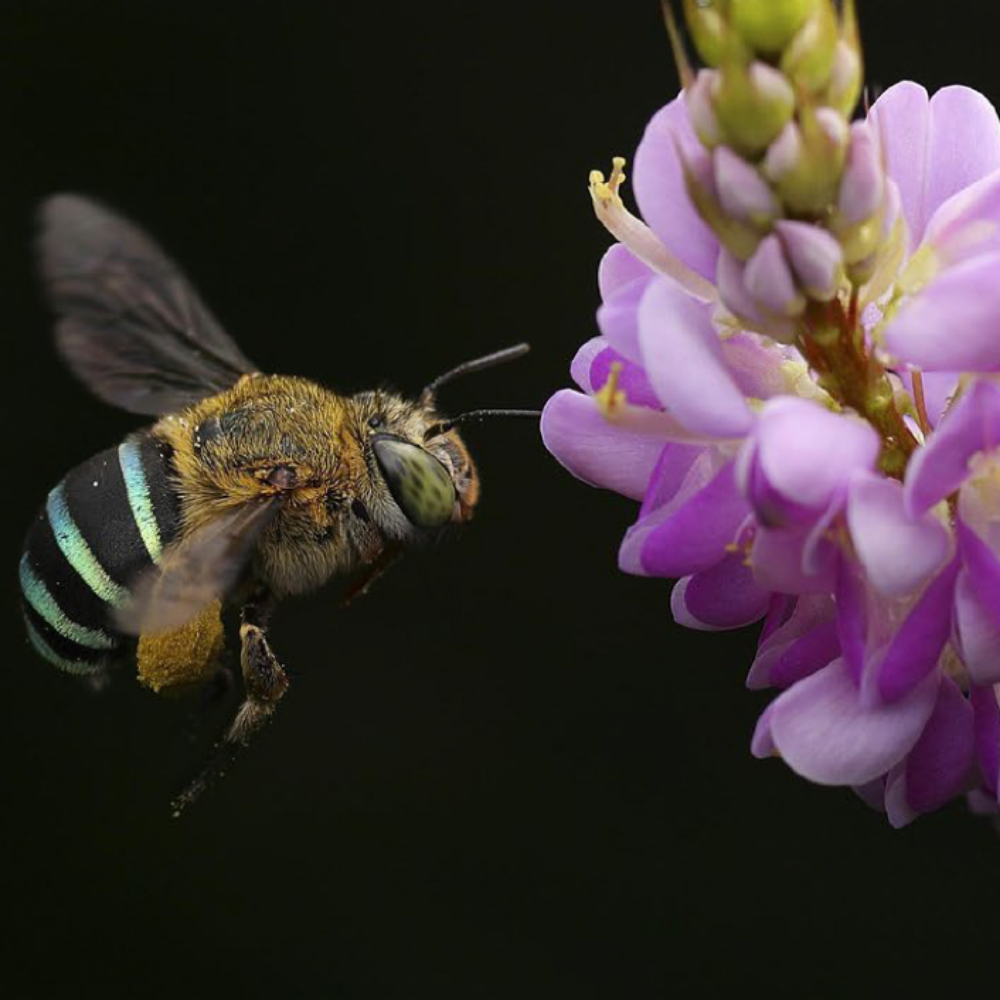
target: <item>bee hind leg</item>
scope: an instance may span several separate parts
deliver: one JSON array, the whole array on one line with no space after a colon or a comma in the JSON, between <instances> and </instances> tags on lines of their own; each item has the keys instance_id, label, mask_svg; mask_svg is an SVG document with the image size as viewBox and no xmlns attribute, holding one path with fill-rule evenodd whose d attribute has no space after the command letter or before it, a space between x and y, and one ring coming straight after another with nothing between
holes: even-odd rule
<instances>
[{"instance_id":1,"label":"bee hind leg","mask_svg":"<svg viewBox=\"0 0 1000 1000\"><path fill-rule=\"evenodd\" d=\"M241 652L241 666L245 689L245 697L228 729L216 748L209 762L201 772L173 802L173 815L177 817L232 765L241 752L272 716L289 683L287 675L271 648L266 635L266 627L273 609L273 601L268 594L247 603L242 609L240 630Z\"/></svg>"}]
</instances>

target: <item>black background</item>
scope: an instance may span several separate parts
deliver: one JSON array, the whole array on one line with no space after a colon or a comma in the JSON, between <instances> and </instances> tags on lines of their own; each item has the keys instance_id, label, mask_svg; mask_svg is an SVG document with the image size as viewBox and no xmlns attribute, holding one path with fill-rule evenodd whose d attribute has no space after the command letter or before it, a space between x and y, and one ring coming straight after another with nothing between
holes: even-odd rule
<instances>
[{"instance_id":1,"label":"black background","mask_svg":"<svg viewBox=\"0 0 1000 1000\"><path fill-rule=\"evenodd\" d=\"M148 226L192 274L212 307L263 369L306 374L347 390L387 379L409 390L456 361L526 338L536 347L528 360L453 386L451 405L537 405L564 383L575 346L594 334L595 267L608 238L589 213L586 172L634 149L646 120L676 89L656 0L600 5L551 0L455 2L7 2L0 13L0 285L2 291L4 656L0 991L11 998L208 996L552 998L773 995L864 996L922 986L956 989L979 970L994 977L1000 894L1000 838L959 804L898 833L846 791L810 787L776 762L754 762L747 747L763 699L742 688L755 636L686 634L670 621L667 582L619 575L615 551L635 505L575 482L546 455L530 424L496 425L468 432L486 487L478 518L460 538L404 562L350 612L338 612L333 590L283 606L274 641L295 677L277 721L223 784L181 823L168 819L168 794L194 765L185 708L158 700L125 678L98 698L32 657L16 612L16 568L22 532L50 486L72 465L121 438L137 421L90 398L56 362L29 255L33 205L52 190L77 189L103 198ZM1000 73L980 5L862 1L870 81L965 82L1000 98Z\"/></svg>"}]
</instances>

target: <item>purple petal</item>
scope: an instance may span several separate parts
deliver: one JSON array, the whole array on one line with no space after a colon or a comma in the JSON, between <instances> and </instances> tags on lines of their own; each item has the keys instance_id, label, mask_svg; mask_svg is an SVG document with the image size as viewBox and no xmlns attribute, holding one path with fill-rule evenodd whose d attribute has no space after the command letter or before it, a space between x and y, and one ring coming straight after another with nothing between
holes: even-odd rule
<instances>
[{"instance_id":1,"label":"purple petal","mask_svg":"<svg viewBox=\"0 0 1000 1000\"><path fill-rule=\"evenodd\" d=\"M647 575L642 562L642 552L649 534L658 526L703 489L715 476L724 463L714 452L704 447L667 442L651 476L637 522L627 531L619 552L619 568L624 572L637 575Z\"/></svg>"},{"instance_id":2,"label":"purple petal","mask_svg":"<svg viewBox=\"0 0 1000 1000\"><path fill-rule=\"evenodd\" d=\"M738 332L722 341L722 351L726 365L740 392L755 399L766 399L788 392L787 378L783 368L788 358L774 344L753 334Z\"/></svg>"},{"instance_id":3,"label":"purple petal","mask_svg":"<svg viewBox=\"0 0 1000 1000\"><path fill-rule=\"evenodd\" d=\"M762 323L762 318L754 300L745 283L745 273L746 265L723 247L718 258L717 271L715 279L721 303L735 316L756 323Z\"/></svg>"},{"instance_id":4,"label":"purple petal","mask_svg":"<svg viewBox=\"0 0 1000 1000\"><path fill-rule=\"evenodd\" d=\"M652 471L664 446L664 442L652 436L632 433L611 425L605 420L593 398L571 390L560 390L546 403L541 420L541 434L546 447L567 470L588 484L608 489L637 500L643 497Z\"/></svg>"},{"instance_id":5,"label":"purple petal","mask_svg":"<svg viewBox=\"0 0 1000 1000\"><path fill-rule=\"evenodd\" d=\"M869 125L864 122L854 122L851 127L848 152L839 194L838 207L843 220L849 225L857 224L875 215L882 204L884 192L884 180L881 163Z\"/></svg>"},{"instance_id":6,"label":"purple petal","mask_svg":"<svg viewBox=\"0 0 1000 1000\"><path fill-rule=\"evenodd\" d=\"M654 115L650 121L635 156L633 179L635 196L643 218L671 253L707 280L714 278L719 245L714 235L695 210L688 197L678 150L693 156L701 152L702 147L691 126L683 98L677 98Z\"/></svg>"},{"instance_id":7,"label":"purple petal","mask_svg":"<svg viewBox=\"0 0 1000 1000\"><path fill-rule=\"evenodd\" d=\"M843 661L853 682L859 685L863 675L866 661L868 620L866 582L860 567L852 560L842 556L839 561L835 594L837 635L843 654Z\"/></svg>"},{"instance_id":8,"label":"purple petal","mask_svg":"<svg viewBox=\"0 0 1000 1000\"><path fill-rule=\"evenodd\" d=\"M724 438L742 436L753 424L752 414L742 394L726 369L718 337L711 319L711 307L691 297L669 279L662 278L654 282L646 291L639 308L639 339L646 372L661 401L687 429Z\"/></svg>"},{"instance_id":9,"label":"purple petal","mask_svg":"<svg viewBox=\"0 0 1000 1000\"><path fill-rule=\"evenodd\" d=\"M746 222L765 222L780 214L780 205L771 188L761 176L756 168L725 146L717 146L713 154L714 181L722 209L727 215Z\"/></svg>"},{"instance_id":10,"label":"purple petal","mask_svg":"<svg viewBox=\"0 0 1000 1000\"><path fill-rule=\"evenodd\" d=\"M743 553L739 552L728 556L709 569L694 575L687 582L682 599L688 615L713 629L734 629L757 621L765 614L771 594L757 585Z\"/></svg>"},{"instance_id":11,"label":"purple petal","mask_svg":"<svg viewBox=\"0 0 1000 1000\"><path fill-rule=\"evenodd\" d=\"M839 241L827 230L815 224L788 220L781 220L775 224L775 230L780 238L792 268L800 284L811 296L826 301L836 293L843 263L843 252Z\"/></svg>"},{"instance_id":12,"label":"purple petal","mask_svg":"<svg viewBox=\"0 0 1000 1000\"><path fill-rule=\"evenodd\" d=\"M938 675L932 674L904 698L891 705L862 707L859 694L842 659L838 660L793 686L775 700L770 721L770 733L776 747L787 764L799 774L820 784L841 785L862 785L885 773L905 755L917 741L936 702Z\"/></svg>"},{"instance_id":13,"label":"purple petal","mask_svg":"<svg viewBox=\"0 0 1000 1000\"><path fill-rule=\"evenodd\" d=\"M885 800L886 781L884 776L861 785L853 786L853 790L864 803L876 811L885 812Z\"/></svg>"},{"instance_id":14,"label":"purple petal","mask_svg":"<svg viewBox=\"0 0 1000 1000\"><path fill-rule=\"evenodd\" d=\"M987 610L972 583L969 573L964 570L958 576L955 595L955 617L962 658L972 682L978 685L990 685L1000 682L1000 624Z\"/></svg>"},{"instance_id":15,"label":"purple petal","mask_svg":"<svg viewBox=\"0 0 1000 1000\"><path fill-rule=\"evenodd\" d=\"M819 597L809 596L797 598L792 615L761 644L746 681L748 687L755 690L771 686L786 687L830 663L840 652L832 601L826 595Z\"/></svg>"},{"instance_id":16,"label":"purple petal","mask_svg":"<svg viewBox=\"0 0 1000 1000\"><path fill-rule=\"evenodd\" d=\"M612 367L616 364L620 365L618 389L624 393L627 401L631 404L661 410L662 405L652 388L643 369L625 358L612 348L607 348L593 358L589 374L590 382L598 391L605 385L612 372Z\"/></svg>"},{"instance_id":17,"label":"purple petal","mask_svg":"<svg viewBox=\"0 0 1000 1000\"><path fill-rule=\"evenodd\" d=\"M854 417L832 413L817 403L794 397L784 396L769 400L760 412L756 436L761 466L768 480L778 492L793 502L816 509L825 509L837 491L845 487L854 471L873 468L880 448L879 436L869 424Z\"/></svg>"},{"instance_id":18,"label":"purple petal","mask_svg":"<svg viewBox=\"0 0 1000 1000\"><path fill-rule=\"evenodd\" d=\"M886 803L889 820L894 827L901 827L920 814L935 811L970 787L974 760L974 728L972 707L954 682L944 676L939 686L935 706L920 737L904 761L890 772L886 793Z\"/></svg>"},{"instance_id":19,"label":"purple petal","mask_svg":"<svg viewBox=\"0 0 1000 1000\"><path fill-rule=\"evenodd\" d=\"M932 246L938 259L945 265L951 265L970 257L1000 249L1000 171L996 171L955 194L935 212L927 227L923 244Z\"/></svg>"},{"instance_id":20,"label":"purple petal","mask_svg":"<svg viewBox=\"0 0 1000 1000\"><path fill-rule=\"evenodd\" d=\"M974 257L942 272L917 294L907 300L885 328L886 345L895 355L912 364L930 371L1000 371L1000 339L995 335L1000 321L1000 251ZM950 336L942 331L960 331Z\"/></svg>"},{"instance_id":21,"label":"purple petal","mask_svg":"<svg viewBox=\"0 0 1000 1000\"><path fill-rule=\"evenodd\" d=\"M732 463L729 463L702 489L675 509L647 535L642 552L642 565L647 575L675 578L697 573L709 568L724 557L727 546L735 541L739 528L750 511L735 486Z\"/></svg>"},{"instance_id":22,"label":"purple petal","mask_svg":"<svg viewBox=\"0 0 1000 1000\"><path fill-rule=\"evenodd\" d=\"M751 560L758 583L764 588L782 593L801 594L830 593L834 587L836 565L833 545L828 546L817 563L813 572L807 572L804 563L804 553L809 540L809 530L799 528L773 529L757 528L751 553Z\"/></svg>"},{"instance_id":23,"label":"purple petal","mask_svg":"<svg viewBox=\"0 0 1000 1000\"><path fill-rule=\"evenodd\" d=\"M760 759L776 755L777 751L771 735L770 726L773 713L774 703L772 702L759 717L751 743L751 754Z\"/></svg>"},{"instance_id":24,"label":"purple petal","mask_svg":"<svg viewBox=\"0 0 1000 1000\"><path fill-rule=\"evenodd\" d=\"M934 516L927 514L912 519L905 511L902 486L897 481L864 475L857 478L851 484L847 512L848 523L855 549L869 579L876 589L889 596L902 596L916 589L926 577L943 563L948 554L949 542L948 532Z\"/></svg>"},{"instance_id":25,"label":"purple petal","mask_svg":"<svg viewBox=\"0 0 1000 1000\"><path fill-rule=\"evenodd\" d=\"M604 254L598 268L598 282L602 300L605 301L620 288L643 276L649 276L653 273L650 268L621 243L615 243Z\"/></svg>"},{"instance_id":26,"label":"purple petal","mask_svg":"<svg viewBox=\"0 0 1000 1000\"><path fill-rule=\"evenodd\" d=\"M766 309L783 316L797 315L804 307L805 301L795 284L791 269L778 236L772 233L762 240L747 264L744 273L744 284L749 294Z\"/></svg>"},{"instance_id":27,"label":"purple petal","mask_svg":"<svg viewBox=\"0 0 1000 1000\"><path fill-rule=\"evenodd\" d=\"M574 357L570 367L571 376L582 391L591 394L601 389L600 385L595 386L592 381L591 376L592 365L597 356L608 348L608 342L602 337L594 337L581 346Z\"/></svg>"},{"instance_id":28,"label":"purple petal","mask_svg":"<svg viewBox=\"0 0 1000 1000\"><path fill-rule=\"evenodd\" d=\"M928 586L896 632L885 656L874 672L874 686L877 699L887 703L895 701L906 694L928 674L936 668L938 660L951 634L955 582L959 567L959 560L955 559Z\"/></svg>"},{"instance_id":29,"label":"purple petal","mask_svg":"<svg viewBox=\"0 0 1000 1000\"><path fill-rule=\"evenodd\" d=\"M914 516L923 512L958 489L969 475L969 461L975 454L1000 442L1000 387L981 379L973 383L951 408L924 446L914 454L907 470L904 493L907 510Z\"/></svg>"},{"instance_id":30,"label":"purple petal","mask_svg":"<svg viewBox=\"0 0 1000 1000\"><path fill-rule=\"evenodd\" d=\"M995 622L1000 623L1000 563L988 545L959 517L956 526L959 548L971 588L985 612L992 617Z\"/></svg>"},{"instance_id":31,"label":"purple petal","mask_svg":"<svg viewBox=\"0 0 1000 1000\"><path fill-rule=\"evenodd\" d=\"M1000 688L994 686L972 687L970 698L974 711L974 732L976 749L981 775L985 786L995 799L998 797L998 786L1000 786L1000 704L998 692Z\"/></svg>"},{"instance_id":32,"label":"purple petal","mask_svg":"<svg viewBox=\"0 0 1000 1000\"><path fill-rule=\"evenodd\" d=\"M870 118L880 142L889 175L898 185L910 233L911 249L921 243L928 220L949 197L1000 167L1000 135L995 111L983 96L965 87L945 87L929 102L924 88L908 82L891 87L875 103Z\"/></svg>"},{"instance_id":33,"label":"purple petal","mask_svg":"<svg viewBox=\"0 0 1000 1000\"><path fill-rule=\"evenodd\" d=\"M646 274L618 287L613 293L607 296L597 312L597 322L602 334L619 353L633 362L642 364L642 358L639 342L639 304L649 286L654 279L653 274Z\"/></svg>"}]
</instances>

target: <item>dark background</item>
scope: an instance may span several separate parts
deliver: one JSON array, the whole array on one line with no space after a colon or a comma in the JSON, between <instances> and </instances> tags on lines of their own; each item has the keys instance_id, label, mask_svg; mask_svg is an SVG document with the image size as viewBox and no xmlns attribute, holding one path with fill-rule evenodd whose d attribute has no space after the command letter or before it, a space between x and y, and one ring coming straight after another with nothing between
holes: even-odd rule
<instances>
[{"instance_id":1,"label":"dark background","mask_svg":"<svg viewBox=\"0 0 1000 1000\"><path fill-rule=\"evenodd\" d=\"M185 707L158 701L125 676L100 698L34 659L15 610L21 533L51 485L73 464L117 441L138 422L91 399L56 362L29 255L33 206L45 193L70 188L100 196L148 226L192 275L215 311L263 369L307 374L346 390L388 379L409 390L455 362L523 338L536 348L526 361L453 386L451 405L537 405L567 381L570 356L594 331L595 267L608 238L589 212L586 172L634 149L646 120L676 89L656 0L595 4L548 0L480 2L5 2L0 13L0 267L4 450L2 556L6 651L2 682L1 993L14 998L207 996L552 998L779 995L862 996L947 985L995 968L1000 890L1000 838L959 804L898 833L846 791L816 788L747 751L761 699L742 688L755 630L729 635L687 634L670 621L667 582L629 578L615 571L616 547L635 505L576 483L547 456L530 424L495 425L468 432L486 487L478 519L459 538L404 562L350 612L338 612L332 589L284 606L273 637L295 680L276 722L229 777L181 823L169 821L168 795L196 764ZM912 76L932 87L959 80L1000 98L1000 68L980 17L991 5L861 1L872 83Z\"/></svg>"}]
</instances>

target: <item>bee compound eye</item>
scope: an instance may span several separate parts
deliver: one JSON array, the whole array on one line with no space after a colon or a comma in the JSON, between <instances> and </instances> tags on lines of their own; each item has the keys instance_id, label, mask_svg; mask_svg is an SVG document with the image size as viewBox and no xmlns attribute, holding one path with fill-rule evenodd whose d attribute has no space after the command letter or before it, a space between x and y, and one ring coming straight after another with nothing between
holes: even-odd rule
<instances>
[{"instance_id":1,"label":"bee compound eye","mask_svg":"<svg viewBox=\"0 0 1000 1000\"><path fill-rule=\"evenodd\" d=\"M293 488L297 483L297 473L292 467L285 465L280 465L271 470L266 479L268 484L282 490Z\"/></svg>"},{"instance_id":2,"label":"bee compound eye","mask_svg":"<svg viewBox=\"0 0 1000 1000\"><path fill-rule=\"evenodd\" d=\"M383 416L375 414L368 419L368 426L373 429L381 428L384 424Z\"/></svg>"},{"instance_id":3,"label":"bee compound eye","mask_svg":"<svg viewBox=\"0 0 1000 1000\"><path fill-rule=\"evenodd\" d=\"M440 461L424 449L398 438L384 435L376 438L373 445L376 458L386 483L395 501L408 520L419 528L439 528L451 520L456 500L456 491L449 472Z\"/></svg>"}]
</instances>

